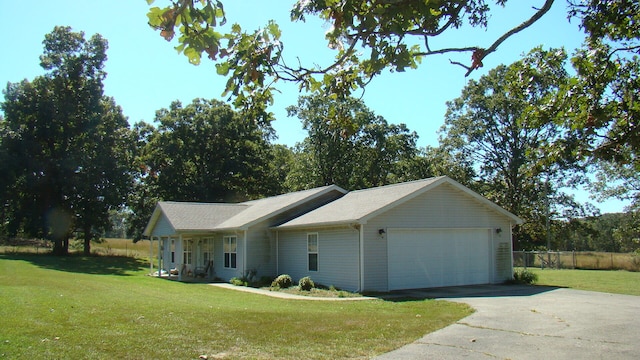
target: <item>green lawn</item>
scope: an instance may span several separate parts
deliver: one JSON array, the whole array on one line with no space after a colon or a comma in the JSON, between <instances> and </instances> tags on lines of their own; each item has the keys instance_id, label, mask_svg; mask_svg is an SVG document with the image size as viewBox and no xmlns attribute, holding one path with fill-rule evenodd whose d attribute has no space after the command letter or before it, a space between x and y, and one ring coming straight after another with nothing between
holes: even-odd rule
<instances>
[{"instance_id":1,"label":"green lawn","mask_svg":"<svg viewBox=\"0 0 640 360\"><path fill-rule=\"evenodd\" d=\"M394 302L381 300L337 302L286 300L222 289L203 284L185 284L144 276L148 271L147 263L133 258L121 257L77 257L57 258L46 255L11 255L0 255L0 358L30 359L34 358L147 359L187 359L207 355L211 358L243 358L260 359L283 358L325 359L346 358L367 358L399 347L470 314L472 310L465 305L431 300Z\"/></svg>"},{"instance_id":2,"label":"green lawn","mask_svg":"<svg viewBox=\"0 0 640 360\"><path fill-rule=\"evenodd\" d=\"M527 268L538 275L538 280L537 285L544 285L573 288L575 289L614 293L640 296L640 272L630 272L621 270L617 271L599 270L574 270L564 269L560 270L548 269L543 270L536 268Z\"/></svg>"}]
</instances>

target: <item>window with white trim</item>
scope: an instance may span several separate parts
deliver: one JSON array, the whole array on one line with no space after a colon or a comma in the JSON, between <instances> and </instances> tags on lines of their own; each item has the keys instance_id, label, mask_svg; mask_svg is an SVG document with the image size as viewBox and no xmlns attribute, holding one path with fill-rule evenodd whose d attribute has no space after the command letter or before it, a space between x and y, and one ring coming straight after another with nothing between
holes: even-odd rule
<instances>
[{"instance_id":1,"label":"window with white trim","mask_svg":"<svg viewBox=\"0 0 640 360\"><path fill-rule=\"evenodd\" d=\"M183 259L183 263L191 265L192 263L192 248L193 244L191 239L185 239L184 242Z\"/></svg>"},{"instance_id":2,"label":"window with white trim","mask_svg":"<svg viewBox=\"0 0 640 360\"><path fill-rule=\"evenodd\" d=\"M205 266L211 261L213 261L213 238L204 238L202 244L202 250L203 258L202 260L203 264L201 264Z\"/></svg>"},{"instance_id":3,"label":"window with white trim","mask_svg":"<svg viewBox=\"0 0 640 360\"><path fill-rule=\"evenodd\" d=\"M237 266L237 236L224 236L223 239L224 264L224 268L230 268L235 269Z\"/></svg>"},{"instance_id":4,"label":"window with white trim","mask_svg":"<svg viewBox=\"0 0 640 360\"><path fill-rule=\"evenodd\" d=\"M307 241L308 263L308 271L318 271L318 233L307 233Z\"/></svg>"}]
</instances>

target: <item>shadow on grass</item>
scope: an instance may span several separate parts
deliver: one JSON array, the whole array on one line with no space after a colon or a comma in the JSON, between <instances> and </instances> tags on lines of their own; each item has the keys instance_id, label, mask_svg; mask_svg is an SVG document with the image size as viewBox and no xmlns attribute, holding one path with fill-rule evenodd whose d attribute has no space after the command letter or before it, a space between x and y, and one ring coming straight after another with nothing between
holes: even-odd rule
<instances>
[{"instance_id":1,"label":"shadow on grass","mask_svg":"<svg viewBox=\"0 0 640 360\"><path fill-rule=\"evenodd\" d=\"M148 262L137 258L121 256L83 256L79 255L59 256L54 256L50 254L26 254L16 253L0 255L0 260L13 260L26 261L41 268L68 272L101 275L110 275L129 276L148 268Z\"/></svg>"},{"instance_id":2,"label":"shadow on grass","mask_svg":"<svg viewBox=\"0 0 640 360\"><path fill-rule=\"evenodd\" d=\"M394 291L383 294L378 294L375 296L386 301L397 302L416 301L420 301L428 299L445 299L489 297L511 297L532 296L558 289L560 287L548 286L541 286L514 284L508 285L478 285L460 286L437 288L402 290Z\"/></svg>"}]
</instances>

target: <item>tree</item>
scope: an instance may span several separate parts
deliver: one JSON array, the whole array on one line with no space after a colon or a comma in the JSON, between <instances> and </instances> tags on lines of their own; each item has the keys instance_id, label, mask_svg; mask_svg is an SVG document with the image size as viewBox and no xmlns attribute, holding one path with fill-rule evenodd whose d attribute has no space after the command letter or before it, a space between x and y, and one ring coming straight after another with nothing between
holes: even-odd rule
<instances>
[{"instance_id":1,"label":"tree","mask_svg":"<svg viewBox=\"0 0 640 360\"><path fill-rule=\"evenodd\" d=\"M129 205L132 211L129 220L129 234L138 240L158 200L210 202L235 202L276 194L281 188L275 179L280 173L272 173L272 158L274 154L268 140L273 131L268 127L261 127L254 119L240 117L231 107L217 100L194 99L191 104L184 106L178 101L172 103L168 109L161 109L156 112L157 129L148 124L142 123L134 125L139 150L136 157L139 170L134 190L129 198Z\"/></svg>"},{"instance_id":2,"label":"tree","mask_svg":"<svg viewBox=\"0 0 640 360\"><path fill-rule=\"evenodd\" d=\"M156 115L156 120L159 124L157 131L150 139L148 162L149 172L157 183L158 196L164 199L184 201L217 202L240 201L271 194L263 179L269 178L268 169L270 157L268 138L270 131L261 127L252 119L242 118L227 105L217 100L196 99L184 108L179 101L172 103L169 109L160 109Z\"/></svg>"},{"instance_id":3,"label":"tree","mask_svg":"<svg viewBox=\"0 0 640 360\"><path fill-rule=\"evenodd\" d=\"M544 150L548 144L562 138L562 128L553 122L559 110L552 105L560 86L569 80L564 65L567 57L564 51L557 49L545 51L539 48L533 50L522 60L507 66L499 66L477 81L470 81L457 99L447 103L448 108L445 118L445 123L441 130L441 145L445 151L462 158L470 159L478 173L479 191L509 211L524 218L526 224L516 230L515 237L521 244L544 240L544 230L540 228L548 214L546 202L551 196L560 199L557 189L568 183L571 173L579 164L572 162L571 149L567 148L567 152L550 163Z\"/></svg>"},{"instance_id":4,"label":"tree","mask_svg":"<svg viewBox=\"0 0 640 360\"><path fill-rule=\"evenodd\" d=\"M308 136L294 148L294 163L288 178L291 189L302 189L333 184L349 189L358 189L389 184L399 177L399 163L415 156L417 135L403 125L388 124L384 118L377 116L365 106L361 100L350 98L340 101L332 102L321 96L305 96L299 98L298 105L287 108L289 116L296 116L301 119L304 129L308 131ZM340 126L330 120L336 117L334 111L341 112L338 116L345 126Z\"/></svg>"},{"instance_id":5,"label":"tree","mask_svg":"<svg viewBox=\"0 0 640 360\"><path fill-rule=\"evenodd\" d=\"M402 182L446 175L451 178L472 189L477 190L475 181L476 177L473 165L469 158L463 157L461 153L453 153L442 147L432 147L428 146L423 149L419 149L418 153L413 157L401 160L398 164L400 168L396 177L392 182Z\"/></svg>"},{"instance_id":6,"label":"tree","mask_svg":"<svg viewBox=\"0 0 640 360\"><path fill-rule=\"evenodd\" d=\"M93 129L85 133L88 141L83 144L82 155L79 159L80 164L75 173L75 189L76 195L71 204L75 214L75 226L82 234L85 255L90 255L90 244L92 240L96 240L111 226L110 215L111 211L122 207L126 202L128 194L132 188L133 174L131 170L134 152L131 133L128 127L128 123L121 110L112 98L103 97L100 112L100 120Z\"/></svg>"},{"instance_id":7,"label":"tree","mask_svg":"<svg viewBox=\"0 0 640 360\"><path fill-rule=\"evenodd\" d=\"M0 126L2 130L2 151L12 160L6 167L12 179L2 200L6 211L4 215L8 234L14 236L20 231L26 235L51 239L54 243L54 254L67 254L69 238L79 225L85 233L85 252L89 252L89 241L95 231L102 227L108 219L108 210L123 204L123 195L129 188L126 150L121 136L126 135L128 123L112 99L104 98L102 82L106 74L103 69L106 58L107 41L97 34L86 41L82 32L74 32L68 27L55 27L53 31L45 36L41 65L48 73L33 80L8 85L4 92L5 101L0 105L6 117Z\"/></svg>"},{"instance_id":8,"label":"tree","mask_svg":"<svg viewBox=\"0 0 640 360\"><path fill-rule=\"evenodd\" d=\"M572 63L577 73L576 77L561 89L561 95L565 100L563 116L558 118L558 123L565 127L566 133L565 139L554 146L561 150L566 143L573 142L580 145L580 156L593 160L600 169L599 180L595 187L605 195L638 200L638 172L640 168L640 130L638 122L640 115L640 2L629 0L616 0L606 1L584 0L582 1L570 1L570 15L581 20L581 26L587 34L585 43L572 59ZM621 183L610 188L604 181L606 177L610 183Z\"/></svg>"},{"instance_id":9,"label":"tree","mask_svg":"<svg viewBox=\"0 0 640 360\"><path fill-rule=\"evenodd\" d=\"M287 81L298 83L300 88L346 99L357 87L363 87L384 70L399 71L417 67L425 56L460 52L472 55L469 65L453 62L464 67L467 74L482 66L482 60L497 49L506 39L533 24L552 8L553 0L538 1L540 6L529 14L522 14L522 23L499 37L486 49L472 43L465 47L433 48L429 40L464 26L479 29L486 28L490 17L490 8L487 0L451 1L394 0L368 1L359 0L333 1L317 0L297 1L291 10L291 20L304 22L307 17L318 17L331 25L326 34L328 45L337 52L332 64L308 66L288 64L281 39L281 30L275 22L269 21L262 29L246 32L237 23L225 30L226 19L223 2L218 0L190 0L170 3L167 7L151 7L148 13L150 27L160 31L160 35L169 41L179 32L177 50L184 53L191 63L198 64L203 54L216 61L217 73L229 77L226 87L236 106L254 114L262 114L262 120L268 120L265 109L273 100L274 82ZM505 6L507 0L494 0L495 6Z\"/></svg>"}]
</instances>

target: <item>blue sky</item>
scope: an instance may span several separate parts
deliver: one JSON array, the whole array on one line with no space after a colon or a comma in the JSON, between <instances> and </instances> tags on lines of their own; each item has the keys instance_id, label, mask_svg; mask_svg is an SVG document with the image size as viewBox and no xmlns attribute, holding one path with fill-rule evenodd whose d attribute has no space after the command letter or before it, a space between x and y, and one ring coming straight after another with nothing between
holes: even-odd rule
<instances>
[{"instance_id":1,"label":"blue sky","mask_svg":"<svg viewBox=\"0 0 640 360\"><path fill-rule=\"evenodd\" d=\"M156 110L168 107L175 99L187 103L198 97L220 99L226 80L215 73L214 63L205 58L199 66L190 65L185 57L174 50L175 42L169 44L147 25L148 6L146 0L40 0L22 1L0 0L0 50L0 85L4 89L7 82L16 82L43 74L39 62L44 36L57 25L71 26L74 31L84 31L86 38L98 32L109 41L108 59L106 66L105 94L114 97L131 123L142 120L152 123ZM464 69L450 64L449 59L469 63L469 54L459 55L443 55L426 58L419 69L400 73L385 73L371 83L362 96L366 105L391 123L404 123L419 134L419 146L437 146L438 130L442 125L447 101L458 97L468 78L464 77ZM288 20L291 1L225 0L228 23L238 22L245 30L252 30L274 19L282 28L286 56L291 59L300 58L303 63L327 63L334 56L323 37L328 26L315 19L307 19L307 23L293 24ZM557 0L552 9L542 20L508 40L484 61L484 67L469 77L476 79L498 64L509 64L539 44L546 48L564 46L570 54L584 39L575 22L571 23L566 19L566 2ZM494 12L487 30L461 30L431 42L432 48L477 45L487 47L501 34L520 23L534 12L533 8L542 4L543 0L510 0L506 9ZM287 118L285 108L296 103L299 94L295 85L279 84L280 91L271 110L277 119L273 124L279 138L276 142L292 146L306 136L298 118ZM603 212L622 211L623 204L615 200L597 204ZM156 0L156 6L164 6L165 0ZM580 200L588 200L583 194Z\"/></svg>"}]
</instances>

